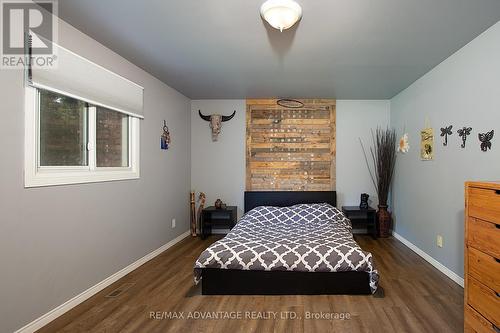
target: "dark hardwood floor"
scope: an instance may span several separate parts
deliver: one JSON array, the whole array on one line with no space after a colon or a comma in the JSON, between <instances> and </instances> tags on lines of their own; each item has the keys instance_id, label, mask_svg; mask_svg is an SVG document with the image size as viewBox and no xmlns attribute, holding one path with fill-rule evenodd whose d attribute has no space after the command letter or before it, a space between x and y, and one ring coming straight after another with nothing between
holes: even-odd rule
<instances>
[{"instance_id":1,"label":"dark hardwood floor","mask_svg":"<svg viewBox=\"0 0 500 333\"><path fill-rule=\"evenodd\" d=\"M394 238L373 240L368 236L357 235L356 239L363 249L372 252L381 277L380 283L384 295L370 296L201 296L199 287L193 287L193 265L199 253L218 238L212 237L205 240L187 238L43 328L38 332L274 332L461 332L463 328L463 289ZM242 319L199 319L185 318L190 314L205 314L206 311L223 312L236 316L240 310ZM318 315L349 314L350 319L306 319L306 312ZM121 286L129 287L122 294L114 298L104 297ZM161 318L163 312L183 313L184 318ZM267 315L271 318L248 318L246 317ZM296 319L281 319L287 315L292 316L297 315ZM160 312L156 319L151 317L151 312ZM276 312L275 320L270 312Z\"/></svg>"}]
</instances>

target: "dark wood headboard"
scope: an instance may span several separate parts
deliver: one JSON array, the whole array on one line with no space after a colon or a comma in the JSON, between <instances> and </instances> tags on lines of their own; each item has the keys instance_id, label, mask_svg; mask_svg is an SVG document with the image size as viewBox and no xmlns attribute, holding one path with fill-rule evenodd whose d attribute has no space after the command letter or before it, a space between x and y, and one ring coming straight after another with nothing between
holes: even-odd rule
<instances>
[{"instance_id":1,"label":"dark wood headboard","mask_svg":"<svg viewBox=\"0 0 500 333\"><path fill-rule=\"evenodd\" d=\"M275 206L282 207L291 206L297 204L327 203L335 207L336 207L336 191L246 191L244 197L244 209L245 213L254 208L260 206Z\"/></svg>"}]
</instances>

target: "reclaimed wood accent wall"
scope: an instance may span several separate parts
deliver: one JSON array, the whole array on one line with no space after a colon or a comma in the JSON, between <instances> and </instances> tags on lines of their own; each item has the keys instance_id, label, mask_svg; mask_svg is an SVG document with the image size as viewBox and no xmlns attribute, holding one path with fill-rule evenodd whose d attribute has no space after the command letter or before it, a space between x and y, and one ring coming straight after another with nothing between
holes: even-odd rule
<instances>
[{"instance_id":1,"label":"reclaimed wood accent wall","mask_svg":"<svg viewBox=\"0 0 500 333\"><path fill-rule=\"evenodd\" d=\"M276 191L329 191L335 189L335 158L336 146L335 123L336 115L335 100L325 99L299 99L305 105L300 108L289 108L278 105L276 99L249 99L247 101L246 130L246 191L257 191L261 190Z\"/></svg>"}]
</instances>

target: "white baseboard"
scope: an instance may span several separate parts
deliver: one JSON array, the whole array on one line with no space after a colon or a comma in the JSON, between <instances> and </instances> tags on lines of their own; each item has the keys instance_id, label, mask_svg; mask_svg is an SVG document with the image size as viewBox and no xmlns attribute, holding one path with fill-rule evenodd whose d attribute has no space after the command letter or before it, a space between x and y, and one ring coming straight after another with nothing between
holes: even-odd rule
<instances>
[{"instance_id":1,"label":"white baseboard","mask_svg":"<svg viewBox=\"0 0 500 333\"><path fill-rule=\"evenodd\" d=\"M409 248L433 266L444 274L453 281L462 287L464 287L464 279L455 273L425 252L399 234L393 231L392 233L395 238L400 241Z\"/></svg>"},{"instance_id":2,"label":"white baseboard","mask_svg":"<svg viewBox=\"0 0 500 333\"><path fill-rule=\"evenodd\" d=\"M59 306L14 332L17 333L29 333L34 332L46 325L58 317L75 307L110 285L126 275L157 256L191 234L189 230L165 244L159 248L141 258L119 271L93 286Z\"/></svg>"}]
</instances>

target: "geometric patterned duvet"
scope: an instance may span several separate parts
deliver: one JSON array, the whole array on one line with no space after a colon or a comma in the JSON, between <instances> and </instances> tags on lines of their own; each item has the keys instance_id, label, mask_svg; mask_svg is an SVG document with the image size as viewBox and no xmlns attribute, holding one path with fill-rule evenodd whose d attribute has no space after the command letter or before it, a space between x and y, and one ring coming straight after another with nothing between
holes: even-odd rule
<instances>
[{"instance_id":1,"label":"geometric patterned duvet","mask_svg":"<svg viewBox=\"0 0 500 333\"><path fill-rule=\"evenodd\" d=\"M363 271L368 273L370 277L370 285L372 293L376 291L378 283L378 272L375 270L371 253L363 251L353 239L351 223L340 210L330 205L325 204L301 204L289 207L274 207L266 206L256 207L243 216L234 228L222 239L216 242L202 252L194 266L194 277L196 284L202 279L202 268L212 268L242 270L264 270L268 271L279 270L309 272Z\"/></svg>"}]
</instances>

